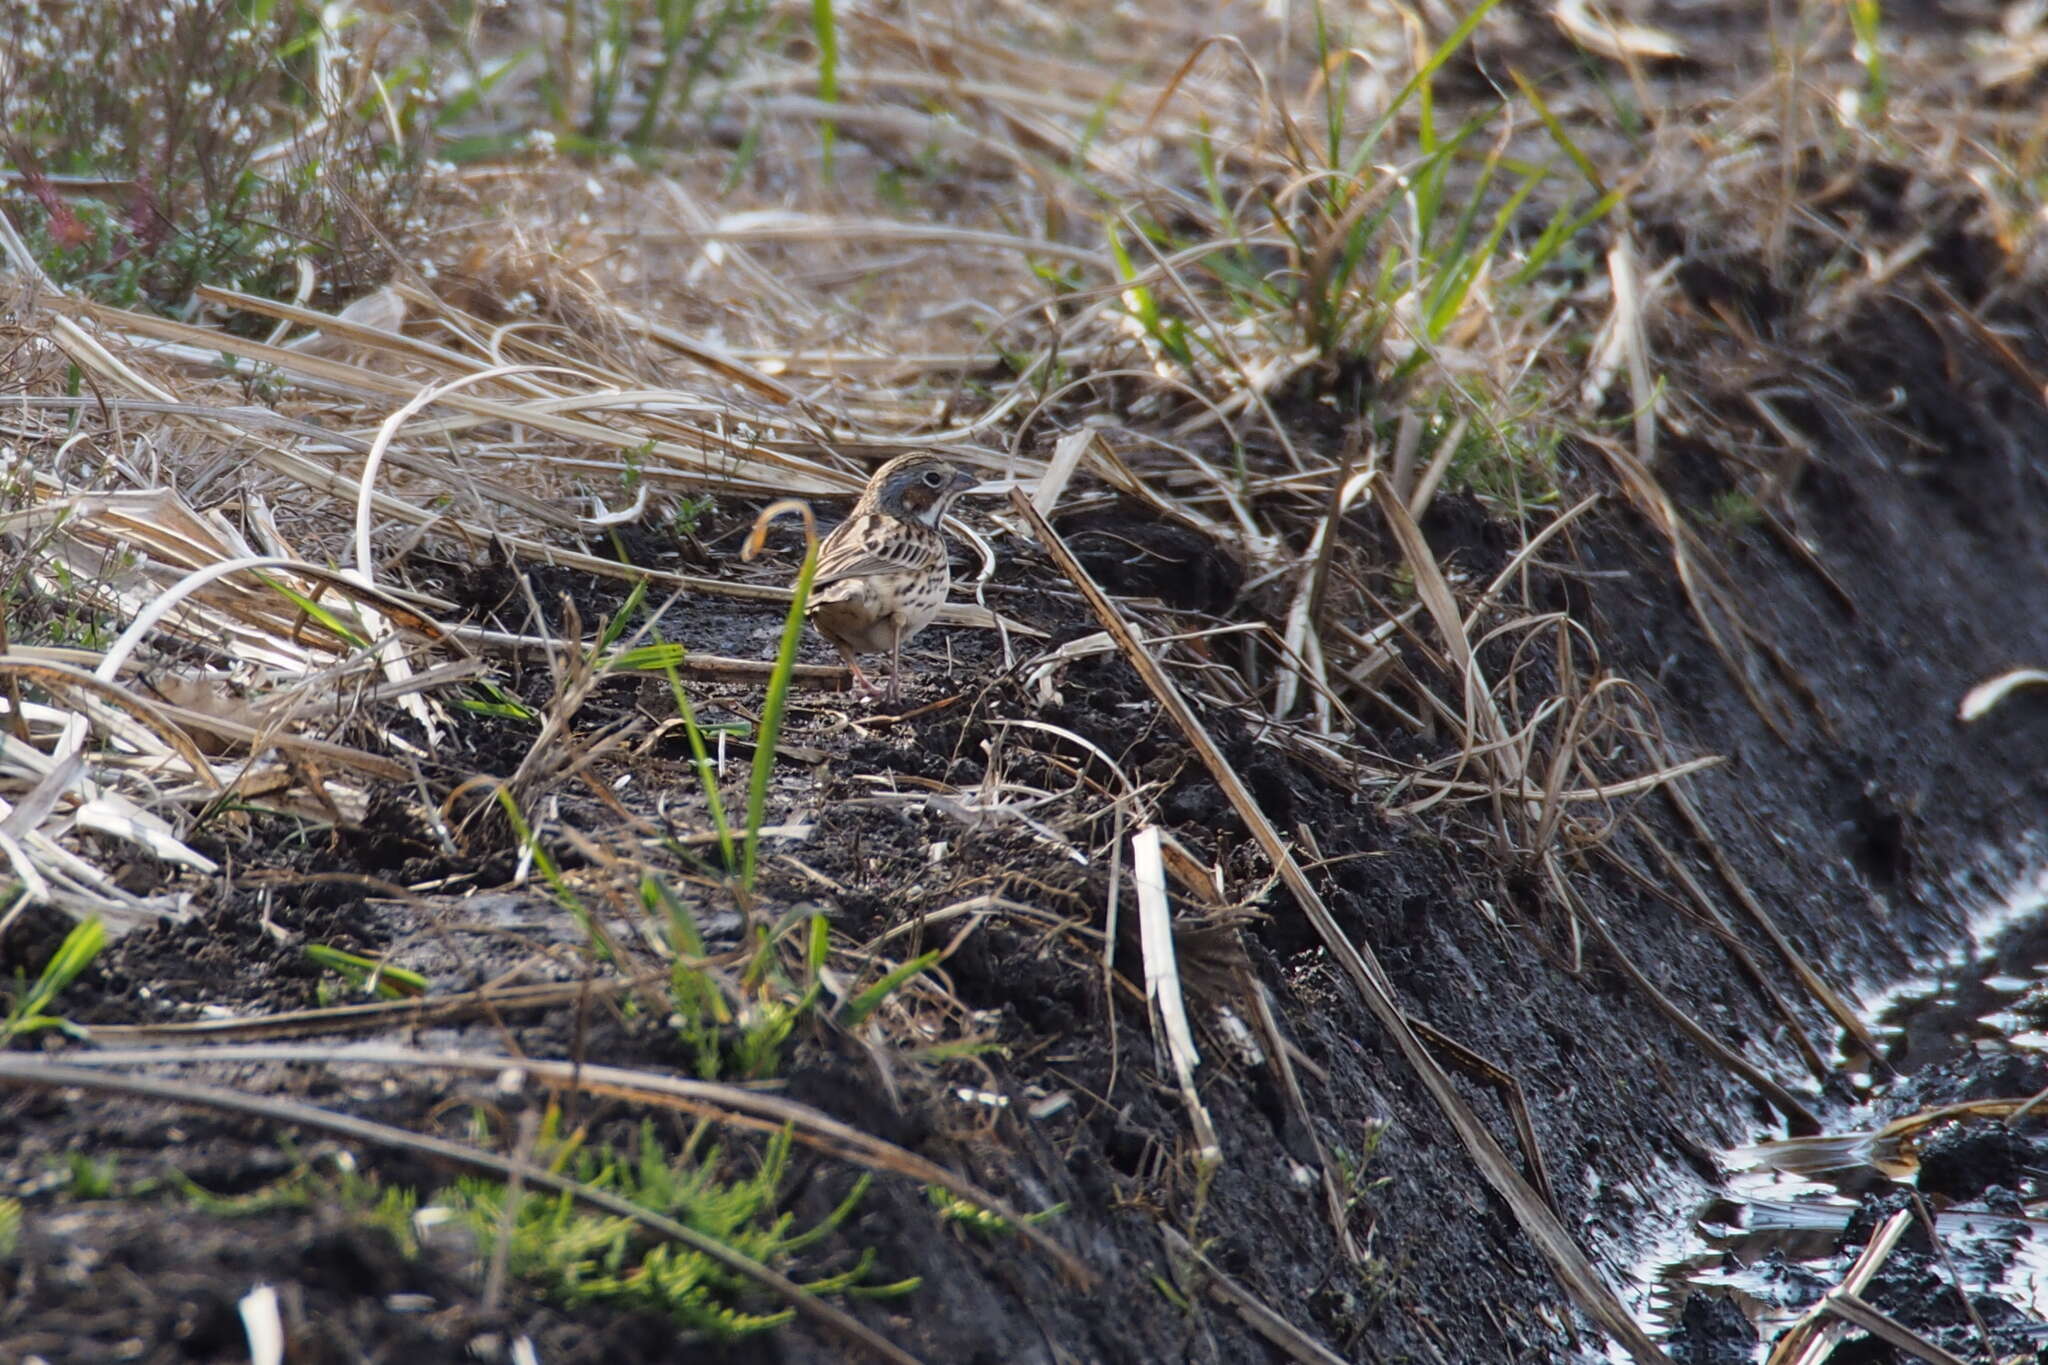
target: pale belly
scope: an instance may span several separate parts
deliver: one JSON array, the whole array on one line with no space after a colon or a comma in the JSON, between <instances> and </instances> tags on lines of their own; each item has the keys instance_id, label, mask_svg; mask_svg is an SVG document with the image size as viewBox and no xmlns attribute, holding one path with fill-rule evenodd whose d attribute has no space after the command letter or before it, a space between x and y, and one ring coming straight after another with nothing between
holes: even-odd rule
<instances>
[{"instance_id":1,"label":"pale belly","mask_svg":"<svg viewBox=\"0 0 2048 1365\"><path fill-rule=\"evenodd\" d=\"M943 572L936 574L872 575L830 585L814 598L809 613L811 621L828 640L859 653L885 653L908 641L935 618L947 592L950 575Z\"/></svg>"}]
</instances>

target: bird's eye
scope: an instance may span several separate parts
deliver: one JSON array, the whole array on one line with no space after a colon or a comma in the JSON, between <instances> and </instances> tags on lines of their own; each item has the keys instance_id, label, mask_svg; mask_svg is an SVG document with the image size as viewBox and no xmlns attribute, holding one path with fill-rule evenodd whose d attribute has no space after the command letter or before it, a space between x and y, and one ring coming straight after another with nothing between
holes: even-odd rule
<instances>
[{"instance_id":1,"label":"bird's eye","mask_svg":"<svg viewBox=\"0 0 2048 1365\"><path fill-rule=\"evenodd\" d=\"M939 487L944 481L943 476L936 470L929 470L923 475L922 480L928 487Z\"/></svg>"}]
</instances>

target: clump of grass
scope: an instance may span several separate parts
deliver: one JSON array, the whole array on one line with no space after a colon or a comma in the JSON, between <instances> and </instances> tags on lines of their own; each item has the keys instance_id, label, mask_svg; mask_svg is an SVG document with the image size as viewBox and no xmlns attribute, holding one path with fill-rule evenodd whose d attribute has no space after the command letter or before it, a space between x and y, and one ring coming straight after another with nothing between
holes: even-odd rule
<instances>
[{"instance_id":1,"label":"clump of grass","mask_svg":"<svg viewBox=\"0 0 2048 1365\"><path fill-rule=\"evenodd\" d=\"M707 734L673 664L681 658L668 659L650 650L674 650L675 646L654 646L613 657L608 667L660 668L666 673L677 712L682 720L730 886L743 911L749 910L759 873L760 833L766 818L766 798L804 625L809 592L816 571L819 543L809 506L799 500L785 500L772 505L759 515L742 556L750 558L759 551L769 524L782 512L799 511L804 519L807 548L795 582L764 699L750 772L744 825L736 831L728 813L707 742ZM614 619L621 624L644 596L644 585L637 585Z\"/></svg>"},{"instance_id":2,"label":"clump of grass","mask_svg":"<svg viewBox=\"0 0 2048 1365\"><path fill-rule=\"evenodd\" d=\"M1332 12L1315 6L1318 65L1323 71L1320 130L1283 114L1278 130L1294 178L1284 193L1246 193L1204 114L1186 150L1201 183L1165 216L1134 208L1108 230L1108 249L1125 330L1139 337L1155 365L1228 404L1258 391L1252 372L1275 356L1290 356L1295 396L1353 405L1369 393L1381 413L1399 404L1472 424L1469 443L1435 472L1454 486L1493 491L1546 482L1554 434L1513 432L1489 411L1536 412L1548 396L1517 391L1517 381L1490 373L1504 333L1530 334L1557 312L1562 291L1590 262L1581 237L1618 207L1623 192L1606 184L1532 85L1453 124L1443 116L1433 87L1498 1L1482 0L1432 49L1376 116L1361 123L1350 116L1360 66ZM1540 126L1559 154L1539 163L1508 152L1518 125Z\"/></svg>"},{"instance_id":3,"label":"clump of grass","mask_svg":"<svg viewBox=\"0 0 2048 1365\"><path fill-rule=\"evenodd\" d=\"M702 1079L767 1079L782 1072L786 1045L800 1027L856 1030L910 981L937 964L944 954L936 949L891 967L869 985L832 1006L825 1001L824 980L830 949L830 921L802 905L757 935L750 958L735 982L708 968L706 946L689 911L664 881L649 875L640 887L643 905L662 927L675 956L669 991L673 1022ZM801 942L801 955L788 952L785 945Z\"/></svg>"},{"instance_id":4,"label":"clump of grass","mask_svg":"<svg viewBox=\"0 0 2048 1365\"><path fill-rule=\"evenodd\" d=\"M557 0L542 7L544 36L537 48L543 61L538 94L552 126L545 130L556 148L575 155L596 155L622 148L637 151L676 137L686 122L709 119L722 105L722 91L741 55L763 39L772 11L765 0Z\"/></svg>"},{"instance_id":5,"label":"clump of grass","mask_svg":"<svg viewBox=\"0 0 2048 1365\"><path fill-rule=\"evenodd\" d=\"M790 1308L762 1310L758 1286L696 1248L674 1242L649 1246L638 1223L623 1216L594 1212L567 1193L522 1193L500 1180L468 1176L423 1198L417 1188L387 1184L349 1165L329 1174L305 1163L281 1181L243 1196L218 1196L186 1181L186 1195L203 1210L230 1216L249 1216L283 1209L334 1208L388 1232L408 1255L420 1254L423 1229L456 1225L481 1266L502 1255L505 1269L561 1304L651 1308L716 1341L731 1342L774 1329L790 1319ZM704 1142L701 1127L677 1154L665 1151L651 1122L642 1126L635 1151L588 1149L581 1132L562 1133L560 1110L550 1107L538 1127L533 1156L539 1164L683 1225L765 1266L785 1271L847 1224L867 1193L871 1179L863 1173L840 1202L815 1223L799 1228L794 1214L780 1207L791 1164L792 1138L787 1128L769 1138L743 1174L740 1156ZM877 1254L867 1248L834 1255L801 1287L818 1296L897 1297L914 1291L917 1279L878 1284L872 1278Z\"/></svg>"},{"instance_id":6,"label":"clump of grass","mask_svg":"<svg viewBox=\"0 0 2048 1365\"><path fill-rule=\"evenodd\" d=\"M1431 465L1443 461L1442 489L1468 493L1510 515L1522 515L1529 508L1556 502L1562 427L1542 411L1541 397L1505 396L1518 401L1519 410L1498 411L1480 408L1477 420L1462 422L1449 414L1460 402L1449 395L1440 395L1435 423L1446 442L1456 440L1449 450L1438 449Z\"/></svg>"},{"instance_id":7,"label":"clump of grass","mask_svg":"<svg viewBox=\"0 0 2048 1365\"><path fill-rule=\"evenodd\" d=\"M60 560L46 561L53 592L41 593L29 576L29 557L21 556L19 572L0 577L0 599L9 605L8 633L12 644L43 645L101 651L118 636L119 624L109 613L94 609L87 585L71 567ZM15 504L6 490L0 490L0 509L11 509Z\"/></svg>"},{"instance_id":8,"label":"clump of grass","mask_svg":"<svg viewBox=\"0 0 2048 1365\"><path fill-rule=\"evenodd\" d=\"M791 1318L792 1309L758 1312L748 1304L753 1286L699 1251L671 1242L647 1249L634 1224L623 1218L590 1213L563 1195L522 1198L509 1219L507 1268L569 1304L603 1303L654 1309L719 1340L734 1340L776 1328ZM765 1265L780 1265L839 1230L865 1197L870 1177L860 1176L847 1196L820 1221L800 1230L793 1214L776 1209L789 1166L791 1138L786 1128L767 1142L752 1175L735 1176L719 1148L672 1158L663 1152L651 1124L642 1127L638 1154L576 1152L572 1143L542 1141L554 1150L549 1164L572 1168L580 1182L609 1191L691 1227ZM436 1202L457 1212L490 1250L507 1224L504 1182L467 1178L439 1195ZM881 1284L870 1282L876 1255L871 1247L858 1253L850 1264L802 1284L812 1294L894 1298L916 1289L917 1279Z\"/></svg>"},{"instance_id":9,"label":"clump of grass","mask_svg":"<svg viewBox=\"0 0 2048 1365\"><path fill-rule=\"evenodd\" d=\"M704 518L716 509L716 500L708 494L693 496L685 495L676 499L670 525L671 534L678 540L688 540L696 535Z\"/></svg>"},{"instance_id":10,"label":"clump of grass","mask_svg":"<svg viewBox=\"0 0 2048 1365\"><path fill-rule=\"evenodd\" d=\"M381 244L410 236L408 215L426 158L427 73L424 66L378 72L357 51L374 52L381 36L324 30L321 8L307 0L118 0L98 5L19 4L0 19L0 154L19 178L22 234L51 278L121 307L182 308L196 284L215 283L276 295L294 290L301 260L313 264L328 301L348 296L384 271Z\"/></svg>"},{"instance_id":11,"label":"clump of grass","mask_svg":"<svg viewBox=\"0 0 2048 1365\"><path fill-rule=\"evenodd\" d=\"M771 926L752 924L751 958L729 1000L727 986L703 968L705 946L690 913L664 882L650 874L640 887L644 908L663 925L676 960L670 988L677 1027L705 1080L729 1074L757 1080L779 1073L784 1046L800 1023L817 1015L823 999L825 968L830 949L828 920L800 905ZM742 554L749 559L759 552L771 521L789 511L802 515L807 545L793 588L761 712L742 829L733 829L695 710L672 667L667 676L685 729L726 869L725 885L751 921L760 869L759 848L767 796L820 546L810 508L799 500L783 500L760 512ZM837 1008L836 1023L856 1029L905 983L937 962L943 954L931 952L897 966ZM780 945L806 924L799 981L791 981L781 966Z\"/></svg>"}]
</instances>

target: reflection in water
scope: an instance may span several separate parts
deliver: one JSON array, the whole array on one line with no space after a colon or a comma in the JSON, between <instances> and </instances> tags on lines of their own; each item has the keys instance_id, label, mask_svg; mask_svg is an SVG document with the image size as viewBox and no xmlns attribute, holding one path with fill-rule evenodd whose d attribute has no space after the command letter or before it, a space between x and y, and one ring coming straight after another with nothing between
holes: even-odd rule
<instances>
[{"instance_id":1,"label":"reflection in water","mask_svg":"<svg viewBox=\"0 0 2048 1365\"><path fill-rule=\"evenodd\" d=\"M1763 1360L1768 1344L1837 1285L1869 1234L1872 1209L1924 1208L1935 1217L1939 1248L1928 1242L1920 1225L1895 1256L1899 1276L1914 1274L1931 1321L1967 1320L1959 1283L1977 1314L1966 1326L1973 1348L1981 1328L2001 1342L2038 1341L2048 1310L2048 1142L2048 1101L2025 1105L2048 1072L2048 872L2043 870L1971 922L1972 950L1956 954L1939 975L1887 991L1866 1016L1884 1056L1859 1055L1844 1038L1835 1059L1855 1098L1825 1113L1830 1135L1806 1141L1768 1142L1722 1155L1734 1173L1684 1230L1638 1267L1642 1314L1684 1360ZM2011 1102L1959 1110L1957 1101L1995 1099Z\"/></svg>"}]
</instances>

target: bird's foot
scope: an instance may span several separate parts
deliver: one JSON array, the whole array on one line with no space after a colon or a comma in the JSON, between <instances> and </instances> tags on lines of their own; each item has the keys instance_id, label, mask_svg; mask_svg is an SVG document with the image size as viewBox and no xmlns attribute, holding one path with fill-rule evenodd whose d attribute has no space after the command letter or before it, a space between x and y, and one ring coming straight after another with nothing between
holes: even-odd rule
<instances>
[{"instance_id":1,"label":"bird's foot","mask_svg":"<svg viewBox=\"0 0 2048 1365\"><path fill-rule=\"evenodd\" d=\"M857 692L866 697L874 697L884 692L884 685L877 682L865 672L851 654L844 654L842 659L851 674Z\"/></svg>"},{"instance_id":2,"label":"bird's foot","mask_svg":"<svg viewBox=\"0 0 2048 1365\"><path fill-rule=\"evenodd\" d=\"M899 664L891 672L886 685L886 701L891 705L898 705L902 700L902 690L904 679L904 672Z\"/></svg>"}]
</instances>

